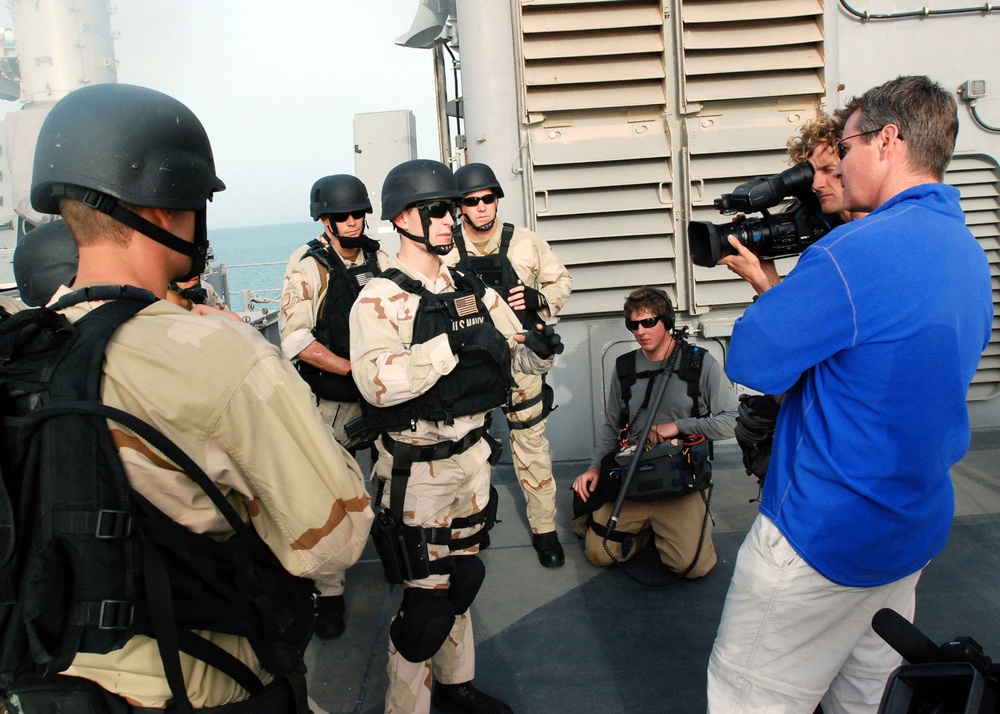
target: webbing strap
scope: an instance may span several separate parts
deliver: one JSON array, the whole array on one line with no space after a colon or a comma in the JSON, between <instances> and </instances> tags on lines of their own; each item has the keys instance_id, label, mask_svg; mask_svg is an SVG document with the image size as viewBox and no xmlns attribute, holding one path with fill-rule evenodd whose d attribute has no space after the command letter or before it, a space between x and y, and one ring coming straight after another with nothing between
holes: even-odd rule
<instances>
[{"instance_id":1,"label":"webbing strap","mask_svg":"<svg viewBox=\"0 0 1000 714\"><path fill-rule=\"evenodd\" d=\"M440 460L463 452L482 439L487 427L481 426L471 431L458 441L448 441L427 445L414 445L394 440L385 433L381 435L383 446L393 454L392 477L389 506L390 513L403 527L423 530L426 542L437 545L447 545L453 550L463 549L481 541L487 532L485 528L474 534L461 539L452 539L451 530L457 528L467 528L486 521L486 510L466 517L454 519L450 528L425 528L403 524L402 512L406 489L413 463ZM442 559L430 563L431 573L451 572Z\"/></svg>"},{"instance_id":2,"label":"webbing strap","mask_svg":"<svg viewBox=\"0 0 1000 714\"><path fill-rule=\"evenodd\" d=\"M509 407L505 406L501 407L502 411L507 414L524 410L542 401L543 397L543 393L539 392L536 396L524 401L518 403Z\"/></svg>"}]
</instances>

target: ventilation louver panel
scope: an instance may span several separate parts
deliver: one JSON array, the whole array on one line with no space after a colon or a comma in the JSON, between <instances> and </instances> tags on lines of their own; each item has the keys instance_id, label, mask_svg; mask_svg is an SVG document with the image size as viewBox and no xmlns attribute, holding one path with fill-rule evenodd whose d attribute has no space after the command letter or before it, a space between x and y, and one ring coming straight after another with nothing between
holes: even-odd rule
<instances>
[{"instance_id":1,"label":"ventilation louver panel","mask_svg":"<svg viewBox=\"0 0 1000 714\"><path fill-rule=\"evenodd\" d=\"M673 172L669 137L663 116L666 106L664 15L659 1L594 2L555 0L523 0L519 25L523 36L524 111L528 126L536 227L574 274L574 292L562 315L614 313L620 310L623 295L633 286L644 283L668 286L676 281L673 215Z\"/></svg>"},{"instance_id":2,"label":"ventilation louver panel","mask_svg":"<svg viewBox=\"0 0 1000 714\"><path fill-rule=\"evenodd\" d=\"M996 159L982 154L959 154L954 157L945 176L945 182L959 189L961 205L966 217L966 223L983 248L987 256L992 274L994 314L1000 316L1000 235L1000 172ZM969 391L969 400L989 399L1000 392L1000 318L995 318L990 341L983 355Z\"/></svg>"},{"instance_id":3,"label":"ventilation louver panel","mask_svg":"<svg viewBox=\"0 0 1000 714\"><path fill-rule=\"evenodd\" d=\"M823 6L821 0L685 0L681 6L683 27L684 99L687 104L746 100L790 96L820 96L825 93L823 77Z\"/></svg>"}]
</instances>

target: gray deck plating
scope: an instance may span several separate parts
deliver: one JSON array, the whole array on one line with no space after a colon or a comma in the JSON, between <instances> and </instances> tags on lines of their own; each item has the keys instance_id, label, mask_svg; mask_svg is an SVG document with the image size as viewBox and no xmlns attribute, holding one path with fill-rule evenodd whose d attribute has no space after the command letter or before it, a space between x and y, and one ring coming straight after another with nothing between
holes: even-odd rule
<instances>
[{"instance_id":1,"label":"gray deck plating","mask_svg":"<svg viewBox=\"0 0 1000 714\"><path fill-rule=\"evenodd\" d=\"M493 544L483 555L489 575L472 609L477 640L477 686L506 700L518 714L573 712L694 714L705 710L705 669L738 548L757 512L755 480L745 475L736 445L722 444L716 450L713 508L719 564L705 579L657 588L640 585L620 570L595 568L585 560L580 541L570 532L571 482L587 465L578 461L556 465L559 492L557 528L568 556L565 567L550 570L540 567L529 541L521 496L509 465L494 469L494 482L500 493L500 522L492 533ZM952 471L956 494L956 515L947 549L926 568L918 588L916 624L936 643L964 634L976 638L993 658L1000 658L1000 615L995 601L1000 584L1000 430L975 432L971 451ZM370 545L362 560L347 573L347 633L336 641L314 641L307 655L311 695L317 704L331 712L381 712L387 680L385 671L388 622L398 605L402 587L386 585L374 550ZM646 551L626 567L642 581L659 581L665 576L653 551Z\"/></svg>"}]
</instances>

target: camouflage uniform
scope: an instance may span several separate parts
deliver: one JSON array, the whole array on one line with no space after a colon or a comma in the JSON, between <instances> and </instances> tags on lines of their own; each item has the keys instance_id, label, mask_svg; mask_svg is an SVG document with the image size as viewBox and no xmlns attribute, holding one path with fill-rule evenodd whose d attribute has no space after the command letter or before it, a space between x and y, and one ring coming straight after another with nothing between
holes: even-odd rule
<instances>
[{"instance_id":1,"label":"camouflage uniform","mask_svg":"<svg viewBox=\"0 0 1000 714\"><path fill-rule=\"evenodd\" d=\"M206 299L204 304L210 307L222 310L228 310L228 307L225 301L213 286L207 281L202 279L200 282L200 287L206 291Z\"/></svg>"},{"instance_id":2,"label":"camouflage uniform","mask_svg":"<svg viewBox=\"0 0 1000 714\"><path fill-rule=\"evenodd\" d=\"M294 361L297 355L315 339L313 330L320 319L329 283L329 272L314 258L307 256L309 245L303 245L294 252L290 258L285 273L279 318L282 354L287 358ZM349 439L344 426L361 416L361 408L358 402L325 400L317 397L315 401L322 417L332 430L334 438L345 448L350 449L358 443L359 438ZM317 239L342 261L348 269L363 265L365 258L363 251L359 251L355 261L346 260L330 247L330 242L324 233ZM342 596L345 589L345 578L342 572L335 584L320 590L321 596ZM389 257L381 249L378 253L379 267L384 270L389 264Z\"/></svg>"},{"instance_id":3,"label":"camouflage uniform","mask_svg":"<svg viewBox=\"0 0 1000 714\"><path fill-rule=\"evenodd\" d=\"M375 405L390 406L406 402L430 390L442 376L451 372L458 362L445 333L421 344L412 344L414 320L421 298L385 278L375 278L364 288L351 313L351 358L353 375L365 399ZM489 445L482 439L463 452L437 461L412 463L403 509L404 523L424 527L447 527L453 520L481 512L489 501ZM390 642L388 670L390 682L386 700L386 712L429 712L432 678L449 685L474 679L474 639L470 612L457 616L450 635L430 661L414 663L405 659ZM485 413L456 417L453 424L416 420L414 429L388 433L394 441L419 445L458 440L485 423ZM498 294L488 289L483 299L494 324L514 347L513 335L521 331L520 322ZM436 295L455 290L451 277L444 268L434 281L400 262L395 266ZM519 344L513 351L513 367L526 374L548 371L554 360L543 360ZM377 477L387 480L382 506L388 506L393 456L378 439ZM428 544L430 561L450 556L472 555L479 551L478 543L456 552L443 545ZM424 579L405 582L407 587L434 589L448 588L450 576L433 574ZM452 530L453 539L479 532L481 524L465 529Z\"/></svg>"},{"instance_id":4,"label":"camouflage uniform","mask_svg":"<svg viewBox=\"0 0 1000 714\"><path fill-rule=\"evenodd\" d=\"M108 348L101 401L136 415L161 430L206 471L238 511L244 515L290 573L311 578L322 588L357 560L367 540L372 515L361 472L347 453L332 438L311 404L311 393L285 359L249 326L230 320L194 315L162 299L120 326ZM202 490L182 472L122 426L109 422L118 452L132 486L166 514L193 531L227 536L232 530ZM121 649L105 655L79 653L66 674L87 678L138 706L163 708L171 697L155 640L137 634ZM189 700L196 709L245 700L248 694L224 674L180 652ZM237 657L267 683L274 678L262 668L246 639L213 632L199 633ZM81 303L64 311L71 320L77 320L98 303ZM70 292L62 287L56 296Z\"/></svg>"},{"instance_id":5,"label":"camouflage uniform","mask_svg":"<svg viewBox=\"0 0 1000 714\"><path fill-rule=\"evenodd\" d=\"M546 423L544 419L530 427L510 429L510 441L513 460L521 489L527 504L527 516L532 533L546 533L555 531L556 493L557 487L552 472L549 443L544 434ZM572 286L572 278L549 246L537 233L521 227L515 227L507 252L507 258L523 284L530 287L536 285L547 301L548 305L536 312L544 322L551 324L557 322L556 316L569 297ZM542 381L541 376L515 372L514 379L517 386L512 390L513 406L536 399L538 403L519 411L511 411L506 417L513 424L531 421L541 415L543 406L540 400ZM471 241L476 234L463 226L464 241L470 256L494 255L500 252L502 225L498 222L491 238L484 246L477 246ZM456 247L443 259L447 265L456 265L461 257Z\"/></svg>"},{"instance_id":6,"label":"camouflage uniform","mask_svg":"<svg viewBox=\"0 0 1000 714\"><path fill-rule=\"evenodd\" d=\"M308 245L303 245L293 253L289 260L285 274L279 315L282 353L289 359L295 360L297 355L315 339L312 331L318 323L322 310L329 280L328 271L313 258L306 256ZM355 444L345 435L344 426L354 419L361 416L360 406L355 402L342 402L317 399L320 412L333 430L334 436L346 449ZM360 250L355 261L349 261L338 255L349 270L364 264L364 254ZM381 249L378 253L379 268L383 270L390 266L390 258ZM318 240L327 247L331 244L325 235L319 235Z\"/></svg>"}]
</instances>

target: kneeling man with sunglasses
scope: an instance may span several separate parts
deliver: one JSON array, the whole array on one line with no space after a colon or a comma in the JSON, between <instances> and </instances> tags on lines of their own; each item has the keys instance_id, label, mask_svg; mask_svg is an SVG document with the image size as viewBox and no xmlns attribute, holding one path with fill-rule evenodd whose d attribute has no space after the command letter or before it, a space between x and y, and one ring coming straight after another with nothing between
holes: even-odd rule
<instances>
[{"instance_id":1,"label":"kneeling man with sunglasses","mask_svg":"<svg viewBox=\"0 0 1000 714\"><path fill-rule=\"evenodd\" d=\"M598 437L590 468L574 480L576 518L573 531L585 536L586 556L597 566L628 560L653 539L661 561L672 571L685 578L700 578L715 566L717 558L711 535L712 522L708 508L710 489L684 489L679 493L648 493L649 499L626 499L615 528L609 535L607 525L617 498L616 471L622 469L615 456L638 439L650 409L655 410L655 418L647 440L650 446L678 441L678 453L685 454L705 448L704 442L733 437L738 406L737 392L717 361L706 350L689 345L674 330L673 307L665 291L645 286L630 293L624 304L625 323L640 348L619 357L607 395L605 420ZM658 404L650 404L656 381L668 380ZM693 459L692 467L706 468L703 455Z\"/></svg>"},{"instance_id":2,"label":"kneeling man with sunglasses","mask_svg":"<svg viewBox=\"0 0 1000 714\"><path fill-rule=\"evenodd\" d=\"M389 582L404 584L402 603L391 625L386 712L429 712L431 703L442 712L510 713L507 704L473 687L475 659L470 607L484 580L486 569L476 553L489 543L488 531L496 519L496 490L490 487L491 446L484 421L489 411L507 402L513 370L528 374L546 373L563 347L553 329L538 323L522 335L522 324L504 300L472 275L447 268L440 258L451 250L456 202L461 196L451 169L437 161L416 160L397 165L386 177L382 191L382 219L391 221L402 239L395 267L369 282L350 311L352 372L364 399L365 422L379 432L377 469L382 509L373 535Z\"/></svg>"}]
</instances>

